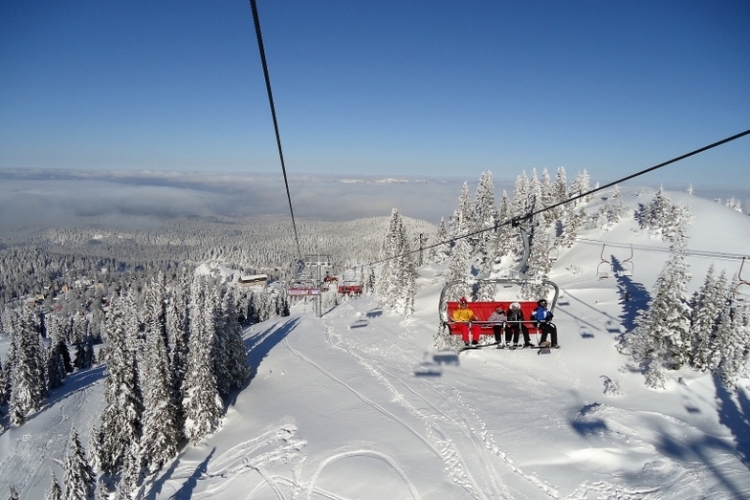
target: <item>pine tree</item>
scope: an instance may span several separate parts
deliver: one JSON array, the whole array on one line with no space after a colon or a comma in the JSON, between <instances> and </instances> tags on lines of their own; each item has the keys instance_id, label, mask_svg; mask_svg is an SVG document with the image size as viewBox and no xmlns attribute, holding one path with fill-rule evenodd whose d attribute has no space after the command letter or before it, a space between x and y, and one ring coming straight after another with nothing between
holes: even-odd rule
<instances>
[{"instance_id":1,"label":"pine tree","mask_svg":"<svg viewBox=\"0 0 750 500\"><path fill-rule=\"evenodd\" d=\"M447 228L444 218L441 218L435 238L435 244L430 249L429 258L432 262L439 263L445 260L450 252L450 245L447 243L443 243L449 239Z\"/></svg>"},{"instance_id":2,"label":"pine tree","mask_svg":"<svg viewBox=\"0 0 750 500\"><path fill-rule=\"evenodd\" d=\"M499 263L502 257L511 253L514 247L513 229L511 225L506 223L512 218L509 195L503 190L500 206L498 210L498 221L504 224L499 228L495 239L494 252L491 259L494 263Z\"/></svg>"},{"instance_id":3,"label":"pine tree","mask_svg":"<svg viewBox=\"0 0 750 500\"><path fill-rule=\"evenodd\" d=\"M143 358L141 383L143 398L142 434L140 444L146 467L150 473L156 472L176 453L179 436L177 414L172 395L172 382L169 370L169 361L165 341L163 324L159 314L151 313L146 328L146 347L143 352ZM158 300L157 296L151 295L150 300ZM155 307L151 302L147 307Z\"/></svg>"},{"instance_id":4,"label":"pine tree","mask_svg":"<svg viewBox=\"0 0 750 500\"><path fill-rule=\"evenodd\" d=\"M60 344L53 344L50 349L47 355L47 389L50 390L58 387L62 385L66 376L66 373L63 358L61 354Z\"/></svg>"},{"instance_id":5,"label":"pine tree","mask_svg":"<svg viewBox=\"0 0 750 500\"><path fill-rule=\"evenodd\" d=\"M12 336L13 363L11 367L11 389L9 407L12 425L18 426L23 424L27 415L39 409L43 400L46 386L46 367L43 344L37 330L33 312L28 306L25 306L19 319L17 332Z\"/></svg>"},{"instance_id":6,"label":"pine tree","mask_svg":"<svg viewBox=\"0 0 750 500\"><path fill-rule=\"evenodd\" d=\"M0 361L0 417L2 417L2 408L7 402L8 391L5 373L6 373L3 367L1 360Z\"/></svg>"},{"instance_id":7,"label":"pine tree","mask_svg":"<svg viewBox=\"0 0 750 500\"><path fill-rule=\"evenodd\" d=\"M15 487L11 485L9 488L9 500L20 500L20 498L18 492Z\"/></svg>"},{"instance_id":8,"label":"pine tree","mask_svg":"<svg viewBox=\"0 0 750 500\"><path fill-rule=\"evenodd\" d=\"M105 358L107 365L107 377L104 384L105 407L101 416L101 426L96 436L97 452L100 466L103 471L111 474L119 471L124 462L125 455L131 443L140 442L141 432L141 418L143 410L143 399L137 371L138 367L136 357L138 328L135 303L128 295L112 301L105 328Z\"/></svg>"},{"instance_id":9,"label":"pine tree","mask_svg":"<svg viewBox=\"0 0 750 500\"><path fill-rule=\"evenodd\" d=\"M552 263L549 257L551 244L549 235L542 227L536 226L530 239L530 253L528 261L528 266L527 275L536 278L524 284L522 290L523 297L527 299L539 299L547 294L547 287L541 282L547 279L551 269Z\"/></svg>"},{"instance_id":10,"label":"pine tree","mask_svg":"<svg viewBox=\"0 0 750 500\"><path fill-rule=\"evenodd\" d=\"M473 238L476 240L476 250L485 260L495 237L495 229L487 230L496 226L497 220L497 209L495 204L494 189L492 179L492 174L490 171L482 172L476 193L473 214L474 231L482 231Z\"/></svg>"},{"instance_id":11,"label":"pine tree","mask_svg":"<svg viewBox=\"0 0 750 500\"><path fill-rule=\"evenodd\" d=\"M457 300L463 296L467 297L471 294L471 290L466 281L469 274L470 244L464 239L456 240L456 245L453 250L451 260L449 264L448 274L445 279L447 283L458 281L462 283L449 289L455 295L447 298L449 300Z\"/></svg>"},{"instance_id":12,"label":"pine tree","mask_svg":"<svg viewBox=\"0 0 750 500\"><path fill-rule=\"evenodd\" d=\"M619 223L624 213L625 209L622 203L618 186L616 184L609 194L609 198L603 208L603 213L605 221L605 228L610 228Z\"/></svg>"},{"instance_id":13,"label":"pine tree","mask_svg":"<svg viewBox=\"0 0 750 500\"><path fill-rule=\"evenodd\" d=\"M409 239L398 210L393 208L388 230L383 241L381 254L385 260L381 267L376 288L379 297L385 306L406 317L410 317L413 312L413 303L416 292L416 272L409 248Z\"/></svg>"},{"instance_id":14,"label":"pine tree","mask_svg":"<svg viewBox=\"0 0 750 500\"><path fill-rule=\"evenodd\" d=\"M747 376L748 366L750 359L750 312L747 305L738 305L734 304L728 314L723 315L719 323L717 335L717 342L720 359L715 371L726 386L730 386L739 378Z\"/></svg>"},{"instance_id":15,"label":"pine tree","mask_svg":"<svg viewBox=\"0 0 750 500\"><path fill-rule=\"evenodd\" d=\"M213 305L208 303L205 283L201 280L195 280L191 292L191 312L190 337L188 346L187 371L183 389L184 398L182 404L185 416L184 429L184 435L189 439L196 442L218 429L223 411L223 404L217 388L212 356L214 340Z\"/></svg>"},{"instance_id":16,"label":"pine tree","mask_svg":"<svg viewBox=\"0 0 750 500\"><path fill-rule=\"evenodd\" d=\"M232 391L241 388L247 379L249 373L249 369L247 365L247 356L244 341L242 335L242 329L237 319L237 310L233 295L228 293L224 298L221 310L224 319L223 323L224 327L224 351L221 355L220 362L226 367L228 384L225 389L227 394Z\"/></svg>"},{"instance_id":17,"label":"pine tree","mask_svg":"<svg viewBox=\"0 0 750 500\"><path fill-rule=\"evenodd\" d=\"M473 221L472 202L467 182L464 182L459 198L458 207L451 218L450 225L450 233L451 239L469 232L473 229L474 225Z\"/></svg>"},{"instance_id":18,"label":"pine tree","mask_svg":"<svg viewBox=\"0 0 750 500\"><path fill-rule=\"evenodd\" d=\"M689 326L690 310L685 300L685 289L690 277L682 254L674 252L656 282L656 292L647 309L641 312L636 320L637 326L624 340L621 350L631 355L636 362L640 363L647 378L647 385L654 388L663 387L663 369L677 369L685 363L691 350Z\"/></svg>"},{"instance_id":19,"label":"pine tree","mask_svg":"<svg viewBox=\"0 0 750 500\"><path fill-rule=\"evenodd\" d=\"M51 484L50 489L46 492L44 500L63 500L63 493L61 488L53 471L52 473L51 478Z\"/></svg>"},{"instance_id":20,"label":"pine tree","mask_svg":"<svg viewBox=\"0 0 750 500\"><path fill-rule=\"evenodd\" d=\"M65 492L63 498L65 500L85 500L93 495L96 478L93 470L86 458L84 449L79 439L77 431L74 427L72 430L64 465L65 471L64 478Z\"/></svg>"},{"instance_id":21,"label":"pine tree","mask_svg":"<svg viewBox=\"0 0 750 500\"><path fill-rule=\"evenodd\" d=\"M701 288L695 293L691 302L690 332L692 349L690 360L690 364L693 368L704 372L714 367L717 353L716 338L719 320L725 312L728 291L727 286L726 274L722 272L718 279L715 275L714 266L711 265Z\"/></svg>"},{"instance_id":22,"label":"pine tree","mask_svg":"<svg viewBox=\"0 0 750 500\"><path fill-rule=\"evenodd\" d=\"M181 437L184 423L184 417L182 405L183 395L182 390L186 372L189 331L189 309L183 297L174 292L171 297L169 306L167 310L167 328L170 346L169 369L172 379L172 395L173 405L177 411L178 431Z\"/></svg>"},{"instance_id":23,"label":"pine tree","mask_svg":"<svg viewBox=\"0 0 750 500\"><path fill-rule=\"evenodd\" d=\"M570 196L573 197L582 195L590 190L590 178L585 168L583 171L579 171L576 176L569 189ZM591 200L589 195L573 202L573 207L577 207Z\"/></svg>"},{"instance_id":24,"label":"pine tree","mask_svg":"<svg viewBox=\"0 0 750 500\"><path fill-rule=\"evenodd\" d=\"M546 168L543 171L540 182L540 190L541 198L538 200L539 204L537 208L552 206L556 201L556 196L555 187ZM542 214L543 227L547 228L551 227L558 217L554 210L548 210Z\"/></svg>"}]
</instances>

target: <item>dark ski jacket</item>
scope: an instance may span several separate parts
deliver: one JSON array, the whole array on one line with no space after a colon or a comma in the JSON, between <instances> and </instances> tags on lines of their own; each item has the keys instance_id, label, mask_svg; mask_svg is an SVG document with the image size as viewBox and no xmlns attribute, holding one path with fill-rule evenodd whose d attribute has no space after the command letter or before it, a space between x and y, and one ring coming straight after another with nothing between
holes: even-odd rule
<instances>
[{"instance_id":1,"label":"dark ski jacket","mask_svg":"<svg viewBox=\"0 0 750 500\"><path fill-rule=\"evenodd\" d=\"M525 319L522 310L519 309L517 310L510 309L507 315L507 319L509 322L513 322L524 321Z\"/></svg>"}]
</instances>

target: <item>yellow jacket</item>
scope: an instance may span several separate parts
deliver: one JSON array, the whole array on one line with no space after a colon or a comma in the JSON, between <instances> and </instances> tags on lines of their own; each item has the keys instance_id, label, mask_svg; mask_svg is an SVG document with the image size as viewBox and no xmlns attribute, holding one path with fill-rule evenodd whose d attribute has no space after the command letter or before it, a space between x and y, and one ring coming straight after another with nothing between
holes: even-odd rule
<instances>
[{"instance_id":1,"label":"yellow jacket","mask_svg":"<svg viewBox=\"0 0 750 500\"><path fill-rule=\"evenodd\" d=\"M454 311L453 316L453 320L457 322L467 322L476 320L476 317L472 310L467 307L463 309L460 308Z\"/></svg>"}]
</instances>

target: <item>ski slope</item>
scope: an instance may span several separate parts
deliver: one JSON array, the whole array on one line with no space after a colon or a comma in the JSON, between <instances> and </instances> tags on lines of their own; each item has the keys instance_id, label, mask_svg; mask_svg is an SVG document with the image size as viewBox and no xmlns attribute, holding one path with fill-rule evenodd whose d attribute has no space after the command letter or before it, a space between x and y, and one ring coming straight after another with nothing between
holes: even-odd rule
<instances>
[{"instance_id":1,"label":"ski slope","mask_svg":"<svg viewBox=\"0 0 750 500\"><path fill-rule=\"evenodd\" d=\"M725 390L711 375L685 370L670 373L666 390L648 390L641 375L614 347L618 334L632 327L636 312L646 306L652 286L668 257L668 244L638 230L634 221L625 221L610 231L589 230L580 237L609 243L624 242L654 247L654 251L636 250L634 276L597 281L595 272L602 246L580 243L561 253L551 276L563 293L554 314L562 348L542 356L535 350L473 350L458 354L433 348L433 336L437 328L437 306L445 264L421 267L415 317L405 321L381 309L373 296L347 300L316 318L310 305L294 306L292 315L252 326L244 332L252 378L230 403L222 429L201 443L188 446L142 489L145 499L381 500L386 499L627 499L750 498L750 393L746 379L733 391ZM101 408L102 367L74 374L47 407L23 426L0 434L0 493L14 483L24 498L42 498L52 470L62 478L61 457L72 424L86 437ZM689 204L694 216L688 247L697 250L746 253L750 239L750 219L715 203L669 192L673 201ZM694 276L691 291L700 285L711 259L687 257ZM737 272L739 262L716 260L717 271ZM613 247L609 254L620 260L630 255L629 250ZM721 242L706 237L707 228L725 235ZM624 202L637 203L645 198L623 192Z\"/></svg>"}]
</instances>

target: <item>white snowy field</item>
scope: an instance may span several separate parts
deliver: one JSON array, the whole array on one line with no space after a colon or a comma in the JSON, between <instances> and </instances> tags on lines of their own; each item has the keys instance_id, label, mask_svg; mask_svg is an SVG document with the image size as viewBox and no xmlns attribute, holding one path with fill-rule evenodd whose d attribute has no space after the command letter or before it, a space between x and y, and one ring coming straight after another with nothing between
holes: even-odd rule
<instances>
[{"instance_id":1,"label":"white snowy field","mask_svg":"<svg viewBox=\"0 0 750 500\"><path fill-rule=\"evenodd\" d=\"M536 350L498 350L493 348L457 353L433 349L433 337L438 325L437 305L445 265L422 267L415 317L406 322L380 308L373 296L348 300L316 319L310 306L295 306L291 316L255 325L244 332L253 378L230 402L223 428L200 444L188 446L143 488L146 499L438 499L608 498L635 499L750 498L750 381L742 380L734 391L725 389L711 376L686 369L670 373L666 390L647 389L644 379L614 347L617 334L632 327L636 312L645 307L654 283L668 256L667 243L643 233L631 219L606 232L598 229L581 232L581 242L560 254L550 278L561 287L562 297L554 313L562 348L540 356ZM72 424L87 438L102 409L102 366L75 374L51 396L49 404L22 427L7 429L0 437L0 496L13 483L25 499L43 498L51 470L62 478L61 460ZM684 194L668 192L672 201L688 205L694 216L687 250L741 254L750 251L750 218L712 202ZM602 250L605 241L605 259L625 260L631 251L616 244L634 244L634 275L597 280L596 269ZM690 255L691 292L699 286L710 264L731 274L739 271L739 261ZM633 208L651 197L623 190L623 201ZM621 391L605 391L608 382L618 382Z\"/></svg>"}]
</instances>

